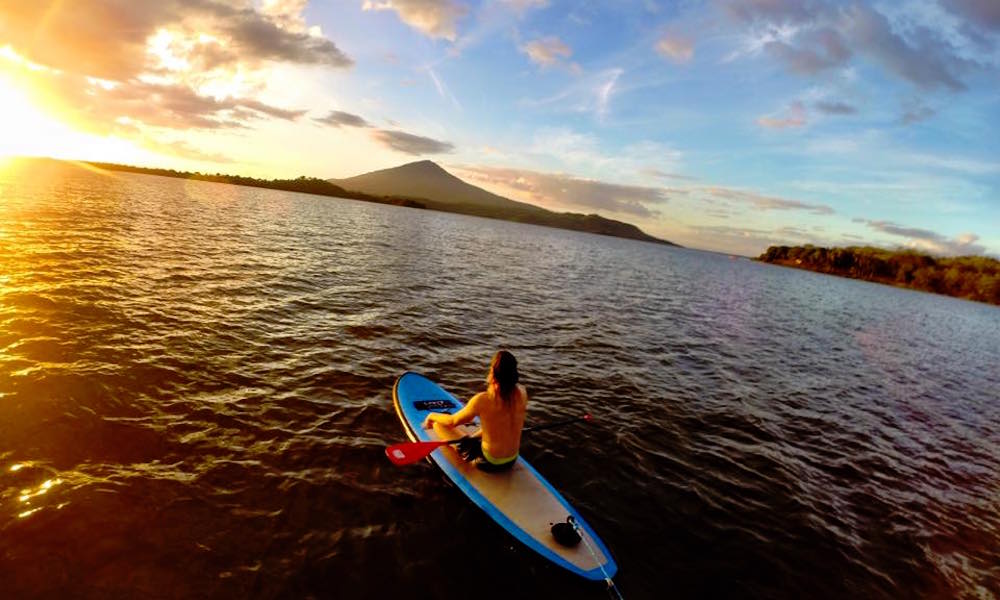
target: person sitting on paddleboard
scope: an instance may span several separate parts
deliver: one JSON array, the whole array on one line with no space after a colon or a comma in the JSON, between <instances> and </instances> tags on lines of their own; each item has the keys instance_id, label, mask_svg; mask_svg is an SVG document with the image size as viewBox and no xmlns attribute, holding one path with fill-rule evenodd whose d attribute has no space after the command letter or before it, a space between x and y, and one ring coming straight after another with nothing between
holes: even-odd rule
<instances>
[{"instance_id":1,"label":"person sitting on paddleboard","mask_svg":"<svg viewBox=\"0 0 1000 600\"><path fill-rule=\"evenodd\" d=\"M487 390L474 395L464 407L454 414L430 413L422 424L425 429L436 425L451 428L469 423L478 415L480 422L480 431L477 437L471 437L459 443L458 450L462 457L484 471L502 471L512 467L518 456L521 434L525 418L528 396L524 386L518 384L519 377L516 358L508 351L502 350L497 352L493 358L486 378Z\"/></svg>"}]
</instances>

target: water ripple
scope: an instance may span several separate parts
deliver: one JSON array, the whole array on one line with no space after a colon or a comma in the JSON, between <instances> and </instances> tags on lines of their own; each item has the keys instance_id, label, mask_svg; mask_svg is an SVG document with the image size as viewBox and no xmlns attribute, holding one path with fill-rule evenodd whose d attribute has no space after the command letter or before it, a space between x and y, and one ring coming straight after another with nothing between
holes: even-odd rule
<instances>
[{"instance_id":1,"label":"water ripple","mask_svg":"<svg viewBox=\"0 0 1000 600\"><path fill-rule=\"evenodd\" d=\"M533 596L604 598L604 591L569 578L518 547L429 467L398 469L384 461L383 447L404 437L389 398L394 378L407 369L422 371L462 396L482 388L486 360L499 345L516 352L533 399L529 420L536 423L591 412L592 425L525 434L523 452L587 517L617 557L625 596L867 598L1000 596L1000 402L1000 312L994 307L655 245L434 212L140 175L106 176L40 162L28 170L0 172L0 580L14 597L210 597L451 596L426 577L459 555L467 567L450 574L450 589L477 589L484 598L521 597L527 580Z\"/></svg>"}]
</instances>

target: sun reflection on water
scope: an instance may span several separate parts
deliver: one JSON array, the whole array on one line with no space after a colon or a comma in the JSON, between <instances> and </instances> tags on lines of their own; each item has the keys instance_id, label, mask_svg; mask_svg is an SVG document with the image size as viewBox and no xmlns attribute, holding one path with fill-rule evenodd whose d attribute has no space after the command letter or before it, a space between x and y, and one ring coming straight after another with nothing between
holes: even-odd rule
<instances>
[{"instance_id":1,"label":"sun reflection on water","mask_svg":"<svg viewBox=\"0 0 1000 600\"><path fill-rule=\"evenodd\" d=\"M39 487L32 492L32 488L23 489L19 500L23 503L27 503L31 501L31 499L45 494L53 487L63 482L61 478L45 480Z\"/></svg>"}]
</instances>

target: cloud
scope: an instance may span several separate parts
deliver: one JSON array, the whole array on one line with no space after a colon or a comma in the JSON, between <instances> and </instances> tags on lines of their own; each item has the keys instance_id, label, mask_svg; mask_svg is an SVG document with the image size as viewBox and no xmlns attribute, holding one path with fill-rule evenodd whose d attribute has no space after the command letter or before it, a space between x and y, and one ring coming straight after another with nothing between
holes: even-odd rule
<instances>
[{"instance_id":1,"label":"cloud","mask_svg":"<svg viewBox=\"0 0 1000 600\"><path fill-rule=\"evenodd\" d=\"M995 0L942 0L940 4L948 10L980 28L996 31L1000 31L1000 4Z\"/></svg>"},{"instance_id":2,"label":"cloud","mask_svg":"<svg viewBox=\"0 0 1000 600\"><path fill-rule=\"evenodd\" d=\"M423 155L448 153L454 150L454 144L397 130L375 129L369 134L376 142L386 147L401 153L418 156ZM334 127L341 127L370 128L374 126L361 116L343 111L334 110L324 117L314 118L315 122Z\"/></svg>"},{"instance_id":3,"label":"cloud","mask_svg":"<svg viewBox=\"0 0 1000 600\"><path fill-rule=\"evenodd\" d=\"M765 211L772 210L803 210L819 215L831 215L835 212L831 207L821 204L814 204L763 195L730 188L718 187L698 188L697 191L714 198L748 204Z\"/></svg>"},{"instance_id":4,"label":"cloud","mask_svg":"<svg viewBox=\"0 0 1000 600\"><path fill-rule=\"evenodd\" d=\"M967 89L961 75L982 67L967 57L961 38L982 44L985 36L969 34L971 30L983 31L1000 29L1000 8L995 0L949 0L947 8L965 21L956 27L932 22L922 26L917 19L895 15L892 20L869 3L840 4L806 0L731 0L724 4L724 11L737 26L748 31L749 41L744 48L731 54L729 59L756 54L763 49L793 73L812 76L822 72L847 66L855 55L881 65L886 73L925 90L944 88L955 92ZM985 58L986 63L996 60Z\"/></svg>"},{"instance_id":5,"label":"cloud","mask_svg":"<svg viewBox=\"0 0 1000 600\"><path fill-rule=\"evenodd\" d=\"M353 63L332 41L303 32L291 31L251 9L245 9L234 13L218 24L218 32L228 37L229 43L235 46L237 55L243 59L253 59L313 65L325 65L335 67L348 67Z\"/></svg>"},{"instance_id":6,"label":"cloud","mask_svg":"<svg viewBox=\"0 0 1000 600\"><path fill-rule=\"evenodd\" d=\"M763 48L785 64L788 69L799 74L811 75L824 70L842 66L850 59L851 53L838 32L828 27L804 32L794 38L796 45L777 40L766 43Z\"/></svg>"},{"instance_id":7,"label":"cloud","mask_svg":"<svg viewBox=\"0 0 1000 600\"><path fill-rule=\"evenodd\" d=\"M395 130L386 130L380 129L372 132L372 138L384 146L401 153L417 156L423 155L448 153L454 150L454 144Z\"/></svg>"},{"instance_id":8,"label":"cloud","mask_svg":"<svg viewBox=\"0 0 1000 600\"><path fill-rule=\"evenodd\" d=\"M127 0L78 0L74 2L23 2L19 0L0 0L0 38L15 54L47 69L23 67L21 74L38 96L76 127L93 133L119 135L155 150L201 160L222 161L226 157L200 152L174 140L170 130L246 128L263 119L298 120L307 111L268 104L255 97L265 86L270 69L277 64L312 65L334 68L348 68L353 62L315 27L308 27L302 13L306 0L267 0L258 8L243 0L162 0L152 3Z\"/></svg>"},{"instance_id":9,"label":"cloud","mask_svg":"<svg viewBox=\"0 0 1000 600\"><path fill-rule=\"evenodd\" d=\"M352 127L370 127L371 125L363 118L355 114L334 110L324 117L314 118L313 120L319 123L335 127L345 126Z\"/></svg>"},{"instance_id":10,"label":"cloud","mask_svg":"<svg viewBox=\"0 0 1000 600\"><path fill-rule=\"evenodd\" d=\"M638 172L643 176L670 180L695 181L697 178L689 176L668 172L662 170L654 167L644 167Z\"/></svg>"},{"instance_id":11,"label":"cloud","mask_svg":"<svg viewBox=\"0 0 1000 600\"><path fill-rule=\"evenodd\" d=\"M956 72L967 66L967 62L956 55L952 46L928 29L921 27L914 27L908 37L913 40L912 44L893 31L888 19L882 14L867 6L855 5L847 13L849 25L846 30L856 46L871 56L890 72L924 89L944 87L957 92L967 88L959 79Z\"/></svg>"},{"instance_id":12,"label":"cloud","mask_svg":"<svg viewBox=\"0 0 1000 600\"><path fill-rule=\"evenodd\" d=\"M906 227L887 221L881 221L867 220L868 226L883 233L907 239L906 246L935 254L947 256L968 255L983 255L987 252L985 246L975 243L981 238L973 233L964 233L952 238L943 235L926 229Z\"/></svg>"},{"instance_id":13,"label":"cloud","mask_svg":"<svg viewBox=\"0 0 1000 600\"><path fill-rule=\"evenodd\" d=\"M544 8L549 6L549 0L501 0L502 3L510 7L516 13L519 15L531 10Z\"/></svg>"},{"instance_id":14,"label":"cloud","mask_svg":"<svg viewBox=\"0 0 1000 600\"><path fill-rule=\"evenodd\" d=\"M245 127L247 121L258 119L263 115L284 120L295 120L305 114L306 110L292 110L276 107L251 99L226 98L222 99L199 95L189 87L182 85L162 85L140 82L134 82L107 90L96 86L89 87L78 99L78 107L95 123L117 121L123 118L141 122L146 125L176 129L212 129Z\"/></svg>"},{"instance_id":15,"label":"cloud","mask_svg":"<svg viewBox=\"0 0 1000 600\"><path fill-rule=\"evenodd\" d=\"M566 174L541 172L523 169L480 166L461 166L456 169L475 181L515 192L511 194L542 204L569 207L580 207L587 210L599 210L642 217L655 217L658 213L649 207L666 203L669 197L669 190L662 188L626 185L581 178Z\"/></svg>"},{"instance_id":16,"label":"cloud","mask_svg":"<svg viewBox=\"0 0 1000 600\"><path fill-rule=\"evenodd\" d=\"M716 248L728 253L734 253L746 256L760 256L769 246L784 243L813 243L817 241L816 236L807 236L797 229L783 228L779 230L769 230L746 227L735 227L723 225L694 225L690 227L695 231L695 236L689 243L708 248Z\"/></svg>"},{"instance_id":17,"label":"cloud","mask_svg":"<svg viewBox=\"0 0 1000 600\"><path fill-rule=\"evenodd\" d=\"M660 38L655 47L658 53L667 58L677 63L685 63L690 62L694 55L694 44L692 40L686 37L673 34L667 34Z\"/></svg>"},{"instance_id":18,"label":"cloud","mask_svg":"<svg viewBox=\"0 0 1000 600\"><path fill-rule=\"evenodd\" d=\"M284 120L296 120L305 114L308 110L288 109L284 109L251 99L231 99L227 102L232 103L234 108L238 107L247 109L276 118Z\"/></svg>"},{"instance_id":19,"label":"cloud","mask_svg":"<svg viewBox=\"0 0 1000 600\"><path fill-rule=\"evenodd\" d=\"M802 23L811 21L824 9L820 4L807 0L726 0L723 4L725 10L730 16L738 21L748 24L763 22L770 24L795 23Z\"/></svg>"},{"instance_id":20,"label":"cloud","mask_svg":"<svg viewBox=\"0 0 1000 600\"><path fill-rule=\"evenodd\" d=\"M931 118L937 114L937 111L929 107L921 105L915 105L905 109L900 118L900 122L904 125L912 125L926 120Z\"/></svg>"},{"instance_id":21,"label":"cloud","mask_svg":"<svg viewBox=\"0 0 1000 600\"><path fill-rule=\"evenodd\" d=\"M778 116L765 116L758 118L757 122L760 126L771 129L777 129L798 128L803 127L806 123L806 113L804 107L801 102L793 102L785 112Z\"/></svg>"},{"instance_id":22,"label":"cloud","mask_svg":"<svg viewBox=\"0 0 1000 600\"><path fill-rule=\"evenodd\" d=\"M1000 173L1000 162L955 156L928 154L913 152L904 152L896 154L898 158L910 164L918 165L921 170L933 169L950 171L973 175L992 175Z\"/></svg>"},{"instance_id":23,"label":"cloud","mask_svg":"<svg viewBox=\"0 0 1000 600\"><path fill-rule=\"evenodd\" d=\"M130 133L139 134L142 127L150 127L179 130L198 129L234 129L247 127L254 121L270 118L293 121L304 115L307 111L278 107L250 98L217 98L200 94L185 84L160 84L134 80L126 83L116 84L69 73L51 73L40 71L30 73L31 88L42 97L57 99L60 113L87 130L102 134L119 131L122 123L133 125Z\"/></svg>"},{"instance_id":24,"label":"cloud","mask_svg":"<svg viewBox=\"0 0 1000 600\"><path fill-rule=\"evenodd\" d=\"M552 66L558 63L563 59L568 59L572 54L572 50L566 44L556 37L548 37L524 43L520 48L533 62L544 67Z\"/></svg>"},{"instance_id":25,"label":"cloud","mask_svg":"<svg viewBox=\"0 0 1000 600\"><path fill-rule=\"evenodd\" d=\"M77 0L72 3L58 2L25 2L21 0L0 0L0 37L20 54L35 62L64 71L116 81L126 81L149 69L154 57L147 52L147 41L160 30L173 30L209 40L190 49L194 55L210 56L216 63L239 61L275 61L343 67L350 66L352 62L331 40L282 27L281 21L240 3L212 2L205 0L162 0L154 3L138 2L131 0Z\"/></svg>"},{"instance_id":26,"label":"cloud","mask_svg":"<svg viewBox=\"0 0 1000 600\"><path fill-rule=\"evenodd\" d=\"M454 42L457 36L457 21L469 11L466 7L453 0L365 0L362 6L363 10L372 10L376 11L393 10L404 23L432 38L441 38Z\"/></svg>"},{"instance_id":27,"label":"cloud","mask_svg":"<svg viewBox=\"0 0 1000 600\"><path fill-rule=\"evenodd\" d=\"M608 74L607 80L603 84L599 85L596 91L597 100L596 113L599 119L602 120L606 117L608 112L610 101L614 93L617 82L620 77L624 72L622 69L612 69Z\"/></svg>"},{"instance_id":28,"label":"cloud","mask_svg":"<svg viewBox=\"0 0 1000 600\"><path fill-rule=\"evenodd\" d=\"M834 101L819 101L814 104L814 107L822 113L834 115L846 115L855 114L858 112L857 108L844 102Z\"/></svg>"},{"instance_id":29,"label":"cloud","mask_svg":"<svg viewBox=\"0 0 1000 600\"><path fill-rule=\"evenodd\" d=\"M147 7L127 0L104 2L83 0L69 10L52 2L26 2L19 0L0 0L0 38L29 60L57 69L115 80L126 79L139 73L144 68L146 39L162 23L177 22L177 7L168 2Z\"/></svg>"}]
</instances>

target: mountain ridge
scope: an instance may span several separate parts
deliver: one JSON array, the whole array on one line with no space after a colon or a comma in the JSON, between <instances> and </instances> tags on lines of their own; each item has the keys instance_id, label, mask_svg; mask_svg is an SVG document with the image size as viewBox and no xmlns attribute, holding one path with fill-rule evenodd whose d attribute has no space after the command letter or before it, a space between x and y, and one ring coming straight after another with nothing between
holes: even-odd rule
<instances>
[{"instance_id":1,"label":"mountain ridge","mask_svg":"<svg viewBox=\"0 0 1000 600\"><path fill-rule=\"evenodd\" d=\"M531 204L510 199L470 184L452 174L432 160L421 160L390 168L373 171L348 178L327 180L333 184L354 192L374 195L411 198L431 209L586 232L677 246L677 244L648 235L635 225L593 214L559 213Z\"/></svg>"}]
</instances>

